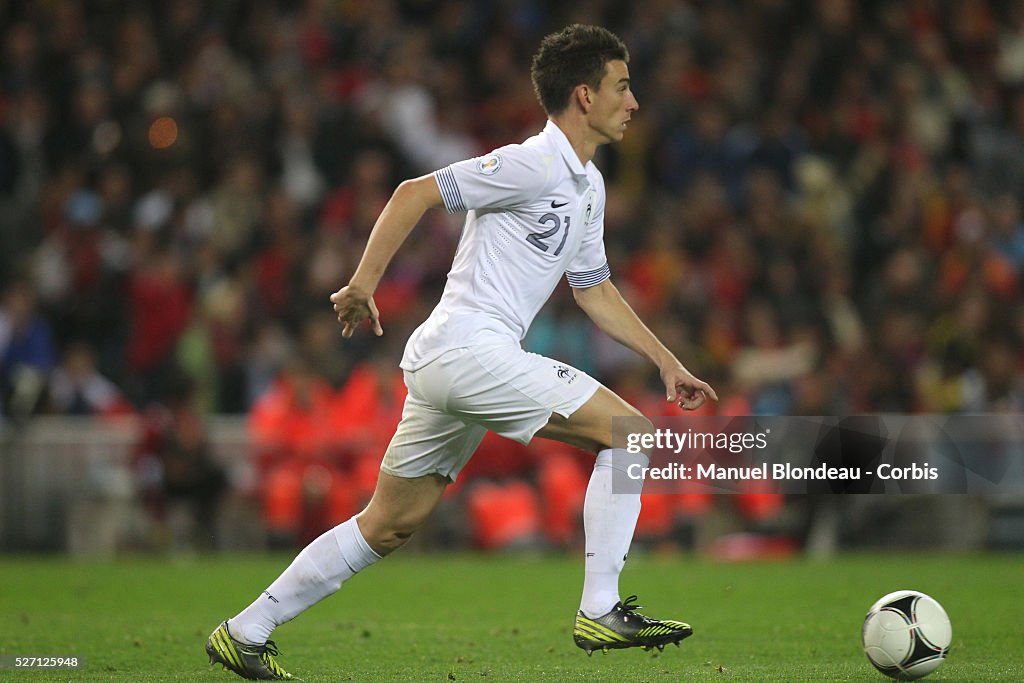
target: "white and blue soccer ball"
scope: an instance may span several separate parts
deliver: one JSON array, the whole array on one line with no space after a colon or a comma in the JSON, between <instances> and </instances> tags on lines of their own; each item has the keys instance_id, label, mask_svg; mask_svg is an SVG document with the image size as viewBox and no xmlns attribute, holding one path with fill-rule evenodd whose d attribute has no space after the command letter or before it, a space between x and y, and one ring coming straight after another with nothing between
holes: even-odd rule
<instances>
[{"instance_id":1,"label":"white and blue soccer ball","mask_svg":"<svg viewBox=\"0 0 1024 683\"><path fill-rule=\"evenodd\" d=\"M915 680L927 675L940 666L947 656L951 645L952 631L950 621L943 607L932 597L914 590L902 590L885 595L870 608L863 623L862 640L865 654L871 663L883 674L902 681Z\"/></svg>"}]
</instances>

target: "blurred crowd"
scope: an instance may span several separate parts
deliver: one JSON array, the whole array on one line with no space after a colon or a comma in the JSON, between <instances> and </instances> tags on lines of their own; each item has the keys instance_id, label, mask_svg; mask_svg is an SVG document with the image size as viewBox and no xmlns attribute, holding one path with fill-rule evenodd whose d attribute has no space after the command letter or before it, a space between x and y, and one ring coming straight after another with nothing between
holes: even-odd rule
<instances>
[{"instance_id":1,"label":"blurred crowd","mask_svg":"<svg viewBox=\"0 0 1024 683\"><path fill-rule=\"evenodd\" d=\"M529 58L543 35L573 21L603 24L621 35L631 50L630 74L640 107L622 144L603 149L597 161L607 184L606 239L614 280L642 317L695 374L710 381L724 399L708 413L822 415L874 412L1005 412L1024 407L1024 300L1020 295L1024 248L1024 4L1010 0L580 0L570 3L517 0L251 0L0 1L0 401L7 416L33 413L179 415L183 385L193 414L248 413L266 483L264 505L269 525L294 538L315 506L319 520L347 517L371 488L376 465L400 412L403 389L397 364L405 339L438 299L463 219L431 211L402 249L376 295L386 336L341 339L327 296L348 280L374 220L398 182L538 132L544 121L529 80ZM651 415L669 414L655 369L594 330L562 286L530 330L526 346L589 371ZM576 455L546 444L532 450L490 440L475 464L478 476L516 474L531 481L516 530L556 528L551 506L566 505L579 473L537 463L578 463ZM560 476L567 484L548 496L544 483Z\"/></svg>"}]
</instances>

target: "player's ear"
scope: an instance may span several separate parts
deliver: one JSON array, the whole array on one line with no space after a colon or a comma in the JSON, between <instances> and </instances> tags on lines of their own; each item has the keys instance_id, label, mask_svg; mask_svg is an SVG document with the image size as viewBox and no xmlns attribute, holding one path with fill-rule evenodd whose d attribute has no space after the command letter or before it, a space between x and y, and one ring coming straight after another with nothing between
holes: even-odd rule
<instances>
[{"instance_id":1,"label":"player's ear","mask_svg":"<svg viewBox=\"0 0 1024 683\"><path fill-rule=\"evenodd\" d=\"M576 100L583 112L587 112L592 104L592 93L590 87L585 84L580 84L575 89L574 93Z\"/></svg>"}]
</instances>

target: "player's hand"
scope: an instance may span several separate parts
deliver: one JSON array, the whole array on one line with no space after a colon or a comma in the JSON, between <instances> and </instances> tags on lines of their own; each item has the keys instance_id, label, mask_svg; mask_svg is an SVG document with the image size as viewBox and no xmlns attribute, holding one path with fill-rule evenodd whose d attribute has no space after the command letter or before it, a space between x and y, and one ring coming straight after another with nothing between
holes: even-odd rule
<instances>
[{"instance_id":1,"label":"player's hand","mask_svg":"<svg viewBox=\"0 0 1024 683\"><path fill-rule=\"evenodd\" d=\"M379 313L372 296L350 285L342 288L330 296L338 321L342 326L342 337L350 338L360 323L364 320L369 319L375 335L380 336L384 333L379 319Z\"/></svg>"},{"instance_id":2,"label":"player's hand","mask_svg":"<svg viewBox=\"0 0 1024 683\"><path fill-rule=\"evenodd\" d=\"M684 410L695 410L703 405L708 397L716 401L718 397L713 388L707 383L693 376L690 372L680 365L669 369L662 372L662 378L666 387L667 402L676 404Z\"/></svg>"}]
</instances>

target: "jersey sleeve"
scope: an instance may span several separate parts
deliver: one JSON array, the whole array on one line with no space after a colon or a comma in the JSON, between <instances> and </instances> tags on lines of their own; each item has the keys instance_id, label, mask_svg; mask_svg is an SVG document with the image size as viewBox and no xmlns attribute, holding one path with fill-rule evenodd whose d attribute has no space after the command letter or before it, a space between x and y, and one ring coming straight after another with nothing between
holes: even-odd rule
<instances>
[{"instance_id":1,"label":"jersey sleeve","mask_svg":"<svg viewBox=\"0 0 1024 683\"><path fill-rule=\"evenodd\" d=\"M456 162L433 173L448 213L457 213L475 209L510 208L530 201L541 195L550 175L550 160L535 150L528 149L521 145L509 145L482 156Z\"/></svg>"},{"instance_id":2,"label":"jersey sleeve","mask_svg":"<svg viewBox=\"0 0 1024 683\"><path fill-rule=\"evenodd\" d=\"M597 193L594 210L587 224L585 234L579 250L566 269L566 279L572 288L586 288L599 284L611 276L604 243L604 224L605 194L603 184Z\"/></svg>"}]
</instances>

